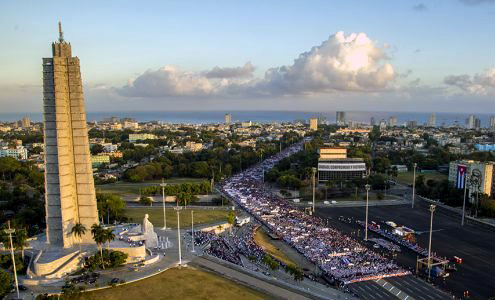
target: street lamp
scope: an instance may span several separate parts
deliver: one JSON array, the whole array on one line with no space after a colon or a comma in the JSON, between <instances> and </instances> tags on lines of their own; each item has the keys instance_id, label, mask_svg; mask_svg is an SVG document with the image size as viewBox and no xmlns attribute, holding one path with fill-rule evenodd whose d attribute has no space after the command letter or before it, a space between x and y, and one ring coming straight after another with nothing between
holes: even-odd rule
<instances>
[{"instance_id":1,"label":"street lamp","mask_svg":"<svg viewBox=\"0 0 495 300\"><path fill-rule=\"evenodd\" d=\"M313 196L312 211L314 215L315 209L315 185L316 185L315 181L315 177L317 169L314 166L312 169L313 176L312 174L313 186Z\"/></svg>"},{"instance_id":2,"label":"street lamp","mask_svg":"<svg viewBox=\"0 0 495 300\"><path fill-rule=\"evenodd\" d=\"M181 254L181 245L180 228L180 215L179 213L181 209L181 207L177 207L176 209L177 213L177 236L178 240L179 258L179 263L180 267L182 265Z\"/></svg>"},{"instance_id":3,"label":"street lamp","mask_svg":"<svg viewBox=\"0 0 495 300\"><path fill-rule=\"evenodd\" d=\"M428 280L430 280L431 274L431 251L432 235L433 217L434 212L436 208L436 206L432 204L431 204L429 209L431 213L430 228L429 238L428 257Z\"/></svg>"},{"instance_id":4,"label":"street lamp","mask_svg":"<svg viewBox=\"0 0 495 300\"><path fill-rule=\"evenodd\" d=\"M191 221L192 237L192 252L194 253L195 251L194 246L195 242L194 237L194 212L195 211L191 210Z\"/></svg>"},{"instance_id":5,"label":"street lamp","mask_svg":"<svg viewBox=\"0 0 495 300\"><path fill-rule=\"evenodd\" d=\"M367 241L368 239L368 205L369 195L369 191L371 187L370 183L365 185L366 193L366 206L365 223L365 236L364 240Z\"/></svg>"},{"instance_id":6,"label":"street lamp","mask_svg":"<svg viewBox=\"0 0 495 300\"><path fill-rule=\"evenodd\" d=\"M467 173L466 176L464 184L464 193L463 202L462 213L461 226L464 226L465 214L465 207L466 203L467 189L468 181L469 183L471 179Z\"/></svg>"},{"instance_id":7,"label":"street lamp","mask_svg":"<svg viewBox=\"0 0 495 300\"><path fill-rule=\"evenodd\" d=\"M412 199L412 208L414 208L415 196L415 184L417 163L414 163L413 166L413 182Z\"/></svg>"},{"instance_id":8,"label":"street lamp","mask_svg":"<svg viewBox=\"0 0 495 300\"><path fill-rule=\"evenodd\" d=\"M13 233L15 233L15 229L11 229L10 225L10 221L8 221L8 228L4 230L5 233L9 235L10 244L11 252L11 257L13 264L13 269L15 281L16 290L17 294L17 298L20 299L19 293L19 289L17 275L15 260L13 243L12 236Z\"/></svg>"},{"instance_id":9,"label":"street lamp","mask_svg":"<svg viewBox=\"0 0 495 300\"><path fill-rule=\"evenodd\" d=\"M164 183L163 177L162 179L162 183L160 185L162 188L162 195L163 213L163 219L164 224L162 229L165 230L167 229L166 224L166 211L165 194L165 186L168 184Z\"/></svg>"}]
</instances>

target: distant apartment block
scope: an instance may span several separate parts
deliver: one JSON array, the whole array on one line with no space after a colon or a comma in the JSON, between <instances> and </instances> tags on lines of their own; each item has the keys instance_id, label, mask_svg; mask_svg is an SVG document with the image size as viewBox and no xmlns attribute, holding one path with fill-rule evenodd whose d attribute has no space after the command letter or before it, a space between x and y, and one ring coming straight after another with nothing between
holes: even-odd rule
<instances>
[{"instance_id":1,"label":"distant apartment block","mask_svg":"<svg viewBox=\"0 0 495 300\"><path fill-rule=\"evenodd\" d=\"M471 160L462 160L450 162L449 167L449 174L448 181L454 184L455 188L463 189L465 184L469 182L469 178L471 175L474 169L480 170L481 176L481 184L479 192L491 195L495 192L494 190L495 186L493 180L494 182L494 169L495 162L482 162ZM471 188L470 193L474 190Z\"/></svg>"},{"instance_id":2,"label":"distant apartment block","mask_svg":"<svg viewBox=\"0 0 495 300\"><path fill-rule=\"evenodd\" d=\"M152 140L157 139L157 136L153 134L145 133L142 133L138 134L129 134L129 142L131 143L135 143L138 141L143 140L141 141L148 140Z\"/></svg>"},{"instance_id":3,"label":"distant apartment block","mask_svg":"<svg viewBox=\"0 0 495 300\"><path fill-rule=\"evenodd\" d=\"M346 116L345 112L341 111L337 111L336 114L336 124L342 126L346 124Z\"/></svg>"},{"instance_id":4,"label":"distant apartment block","mask_svg":"<svg viewBox=\"0 0 495 300\"><path fill-rule=\"evenodd\" d=\"M310 118L309 122L310 124L310 130L314 130L314 131L318 130L318 118Z\"/></svg>"},{"instance_id":5,"label":"distant apartment block","mask_svg":"<svg viewBox=\"0 0 495 300\"><path fill-rule=\"evenodd\" d=\"M232 118L231 114L225 114L224 120L226 125L230 125L232 122Z\"/></svg>"}]
</instances>

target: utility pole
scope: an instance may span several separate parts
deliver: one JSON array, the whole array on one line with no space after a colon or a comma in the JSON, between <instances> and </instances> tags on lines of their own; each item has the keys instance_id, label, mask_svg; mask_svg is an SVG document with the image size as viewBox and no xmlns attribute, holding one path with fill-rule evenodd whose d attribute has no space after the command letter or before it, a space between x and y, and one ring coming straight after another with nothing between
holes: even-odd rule
<instances>
[{"instance_id":1,"label":"utility pole","mask_svg":"<svg viewBox=\"0 0 495 300\"><path fill-rule=\"evenodd\" d=\"M191 210L191 222L192 238L192 253L196 252L195 251L194 246L195 241L194 238L194 212L195 211Z\"/></svg>"},{"instance_id":2,"label":"utility pole","mask_svg":"<svg viewBox=\"0 0 495 300\"><path fill-rule=\"evenodd\" d=\"M160 185L162 188L162 195L163 213L163 219L164 224L162 229L165 230L167 229L166 224L166 211L165 194L165 186L168 184L164 183L164 179L162 177L162 183Z\"/></svg>"},{"instance_id":3,"label":"utility pole","mask_svg":"<svg viewBox=\"0 0 495 300\"><path fill-rule=\"evenodd\" d=\"M11 252L11 257L13 264L13 269L15 281L15 285L17 294L17 299L20 299L19 292L19 288L18 283L16 266L15 262L14 249L13 245L12 234L15 233L15 229L11 229L10 225L10 221L8 221L8 228L4 230L5 233L9 235L10 244Z\"/></svg>"},{"instance_id":4,"label":"utility pole","mask_svg":"<svg viewBox=\"0 0 495 300\"><path fill-rule=\"evenodd\" d=\"M364 240L367 241L368 239L368 205L369 195L369 191L371 187L371 185L367 184L365 185L366 193L366 206L365 223L365 236Z\"/></svg>"},{"instance_id":5,"label":"utility pole","mask_svg":"<svg viewBox=\"0 0 495 300\"><path fill-rule=\"evenodd\" d=\"M436 207L435 205L431 204L430 207L431 216L430 225L429 241L428 254L428 280L430 280L431 276L431 251L432 235L433 217L434 212Z\"/></svg>"},{"instance_id":6,"label":"utility pole","mask_svg":"<svg viewBox=\"0 0 495 300\"><path fill-rule=\"evenodd\" d=\"M179 213L181 208L177 207L176 209L177 213L177 235L178 241L179 259L179 266L182 266L181 251L181 244L180 227L180 213Z\"/></svg>"},{"instance_id":7,"label":"utility pole","mask_svg":"<svg viewBox=\"0 0 495 300\"><path fill-rule=\"evenodd\" d=\"M313 175L312 177L313 181L313 197L312 201L313 199L312 209L313 215L315 212L315 188L316 184L315 180L316 174L317 169L314 166L312 169Z\"/></svg>"},{"instance_id":8,"label":"utility pole","mask_svg":"<svg viewBox=\"0 0 495 300\"><path fill-rule=\"evenodd\" d=\"M415 196L415 187L416 175L416 171L417 163L414 163L413 166L413 182L412 199L412 208L414 208Z\"/></svg>"}]
</instances>

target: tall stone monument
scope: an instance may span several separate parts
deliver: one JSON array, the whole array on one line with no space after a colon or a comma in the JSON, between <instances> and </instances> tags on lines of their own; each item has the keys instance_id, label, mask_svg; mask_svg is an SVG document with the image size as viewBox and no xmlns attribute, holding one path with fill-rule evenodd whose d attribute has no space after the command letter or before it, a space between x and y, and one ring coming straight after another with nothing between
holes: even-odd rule
<instances>
[{"instance_id":1,"label":"tall stone monument","mask_svg":"<svg viewBox=\"0 0 495 300\"><path fill-rule=\"evenodd\" d=\"M84 103L79 58L71 55L71 44L64 40L61 25L59 21L59 41L52 44L53 58L43 58L43 92L44 114L45 168L45 195L47 234L47 241L51 247L60 248L69 248L79 241L78 237L72 235L71 230L75 223L81 223L86 227L87 231L81 239L82 243L93 243L89 227L98 222L98 214L90 155L86 121L85 105Z\"/></svg>"}]
</instances>

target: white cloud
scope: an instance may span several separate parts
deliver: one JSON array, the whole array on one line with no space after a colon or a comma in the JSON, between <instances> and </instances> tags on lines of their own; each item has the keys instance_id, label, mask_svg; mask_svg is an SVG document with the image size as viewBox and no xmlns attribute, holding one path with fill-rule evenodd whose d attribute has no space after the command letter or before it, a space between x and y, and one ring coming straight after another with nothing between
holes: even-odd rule
<instances>
[{"instance_id":1,"label":"white cloud","mask_svg":"<svg viewBox=\"0 0 495 300\"><path fill-rule=\"evenodd\" d=\"M215 67L211 70L206 72L205 76L209 78L226 78L247 77L251 77L253 76L253 72L255 69L253 65L249 62L247 62L244 66L240 67L235 67L231 68L227 67L222 68L217 66Z\"/></svg>"},{"instance_id":2,"label":"white cloud","mask_svg":"<svg viewBox=\"0 0 495 300\"><path fill-rule=\"evenodd\" d=\"M466 92L473 94L485 95L494 91L495 91L495 67L487 70L483 73L478 73L472 76L466 74L460 75L451 75L444 78L444 82L445 84L457 87Z\"/></svg>"},{"instance_id":3,"label":"white cloud","mask_svg":"<svg viewBox=\"0 0 495 300\"><path fill-rule=\"evenodd\" d=\"M378 46L363 33L345 36L343 32L338 32L330 37L320 45L313 47L310 51L302 53L294 61L293 65L277 67L267 70L263 79L249 79L255 68L248 62L243 67L227 68L216 67L211 70L202 72L183 72L169 65L154 71L147 71L118 90L119 94L132 97L203 96L234 96L238 97L258 95L289 95L327 93L335 91L376 91L386 89L389 84L395 80L397 76L382 48Z\"/></svg>"}]
</instances>

